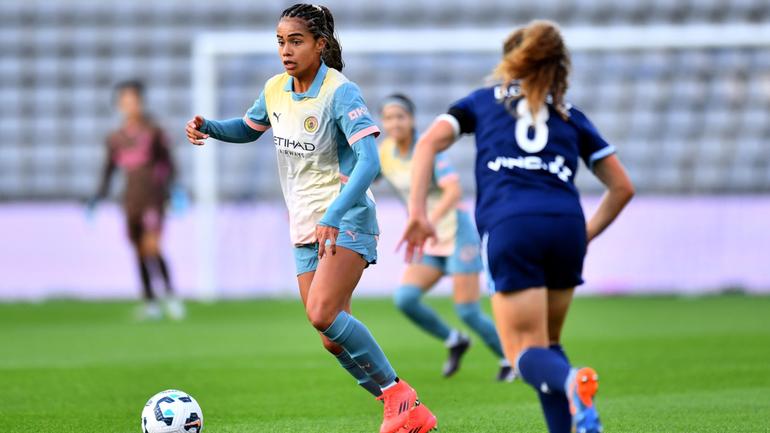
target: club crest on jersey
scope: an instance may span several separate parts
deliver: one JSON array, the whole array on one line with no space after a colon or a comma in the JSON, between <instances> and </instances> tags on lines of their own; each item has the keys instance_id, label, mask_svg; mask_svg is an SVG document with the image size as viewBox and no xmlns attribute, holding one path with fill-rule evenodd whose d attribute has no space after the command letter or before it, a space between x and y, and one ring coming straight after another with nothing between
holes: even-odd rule
<instances>
[{"instance_id":1,"label":"club crest on jersey","mask_svg":"<svg viewBox=\"0 0 770 433\"><path fill-rule=\"evenodd\" d=\"M307 133L311 133L312 134L318 131L319 127L319 123L318 119L314 116L308 116L304 121L304 128Z\"/></svg>"}]
</instances>

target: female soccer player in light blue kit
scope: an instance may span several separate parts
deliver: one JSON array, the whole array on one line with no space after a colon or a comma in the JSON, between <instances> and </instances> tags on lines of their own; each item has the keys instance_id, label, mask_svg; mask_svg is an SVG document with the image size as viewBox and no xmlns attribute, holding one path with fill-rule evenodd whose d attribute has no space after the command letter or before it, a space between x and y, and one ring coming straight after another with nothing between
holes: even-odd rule
<instances>
[{"instance_id":1,"label":"female soccer player in light blue kit","mask_svg":"<svg viewBox=\"0 0 770 433\"><path fill-rule=\"evenodd\" d=\"M324 346L360 384L384 403L384 418L380 433L408 432L425 433L436 427L436 418L418 399L415 391L404 380L399 380L384 353L367 328L351 315L351 296L365 268L376 261L378 227L373 199L368 189L380 169L375 138L380 133L369 114L358 87L341 74L343 66L340 46L335 36L333 18L328 8L307 4L297 4L284 11L277 27L278 50L286 72L268 79L263 91L244 117L221 121L209 120L197 116L187 124L188 139L195 144L203 144L201 140L210 137L231 142L250 142L259 138L268 128L272 128L281 184L288 210L300 292L310 322L321 334Z\"/></svg>"},{"instance_id":2,"label":"female soccer player in light blue kit","mask_svg":"<svg viewBox=\"0 0 770 433\"><path fill-rule=\"evenodd\" d=\"M480 240L470 215L460 204L462 194L459 177L446 154L438 154L434 163L432 181L428 198L431 223L437 227L438 241L425 247L425 254L419 262L408 264L403 276L401 285L394 294L394 303L409 319L426 332L443 341L449 352L443 371L444 377L450 377L459 369L461 358L470 346L470 338L456 329L452 329L437 313L422 301L423 295L433 287L443 275L452 277L455 310L464 323L476 332L500 360L500 368L497 375L499 381L513 380L513 369L504 356L497 333L492 322L479 306L479 274L483 268L480 253ZM413 150L416 139L413 102L405 95L395 94L386 98L382 105L381 118L386 137L380 145L381 175L393 188L406 205L409 196Z\"/></svg>"},{"instance_id":3,"label":"female soccer player in light blue kit","mask_svg":"<svg viewBox=\"0 0 770 433\"><path fill-rule=\"evenodd\" d=\"M463 133L473 133L476 139L477 155L476 164L477 196L476 219L487 261L494 314L506 357L514 361L520 377L537 391L550 433L597 433L603 430L593 401L598 387L598 376L592 368L573 368L560 344L561 330L576 286L582 284L582 270L587 244L611 224L634 194L633 186L614 151L583 113L563 101L571 60L558 28L551 22L536 21L512 34L504 45L504 58L495 72L503 84L479 89L452 105L448 113L439 118L416 145L409 222L404 235L408 256L420 251L426 239L435 236L426 209L432 162L438 152L445 150ZM608 189L598 208L586 225L574 181L578 159L582 159Z\"/></svg>"}]
</instances>

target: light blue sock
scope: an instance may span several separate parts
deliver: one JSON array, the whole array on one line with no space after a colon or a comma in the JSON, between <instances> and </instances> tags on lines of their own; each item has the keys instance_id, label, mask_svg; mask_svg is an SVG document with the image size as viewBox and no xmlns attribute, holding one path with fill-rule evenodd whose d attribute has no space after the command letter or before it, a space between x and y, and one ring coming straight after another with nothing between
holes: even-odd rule
<instances>
[{"instance_id":1,"label":"light blue sock","mask_svg":"<svg viewBox=\"0 0 770 433\"><path fill-rule=\"evenodd\" d=\"M482 338L485 343L501 360L504 356L499 338L495 327L492 321L482 310L478 302L455 304L455 309L459 317Z\"/></svg>"},{"instance_id":2,"label":"light blue sock","mask_svg":"<svg viewBox=\"0 0 770 433\"><path fill-rule=\"evenodd\" d=\"M343 368L356 379L359 385L375 397L379 397L382 393L380 386L376 384L358 364L357 365L348 352L343 350L340 354L335 355L338 361Z\"/></svg>"},{"instance_id":3,"label":"light blue sock","mask_svg":"<svg viewBox=\"0 0 770 433\"><path fill-rule=\"evenodd\" d=\"M450 328L438 315L435 311L423 303L422 299L424 292L418 287L410 285L404 285L398 289L394 295L394 303L411 321L428 333L441 340L444 341L448 338L451 332Z\"/></svg>"},{"instance_id":4,"label":"light blue sock","mask_svg":"<svg viewBox=\"0 0 770 433\"><path fill-rule=\"evenodd\" d=\"M327 338L343 347L350 356L376 384L382 388L395 382L396 374L390 363L370 332L363 324L345 311L341 311L333 322L323 333Z\"/></svg>"}]
</instances>

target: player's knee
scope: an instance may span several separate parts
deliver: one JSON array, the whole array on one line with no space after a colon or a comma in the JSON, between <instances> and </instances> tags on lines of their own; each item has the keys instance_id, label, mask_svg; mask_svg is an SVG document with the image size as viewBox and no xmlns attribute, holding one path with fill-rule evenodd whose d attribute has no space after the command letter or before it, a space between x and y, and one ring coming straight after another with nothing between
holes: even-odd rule
<instances>
[{"instance_id":1,"label":"player's knee","mask_svg":"<svg viewBox=\"0 0 770 433\"><path fill-rule=\"evenodd\" d=\"M481 314L481 310L479 304L475 302L470 303L463 303L455 304L455 310L457 314L462 321L466 323L472 323L477 320L478 320Z\"/></svg>"},{"instance_id":2,"label":"player's knee","mask_svg":"<svg viewBox=\"0 0 770 433\"><path fill-rule=\"evenodd\" d=\"M152 236L145 236L142 240L140 246L142 253L145 257L153 257L159 255L159 246L156 238Z\"/></svg>"},{"instance_id":3,"label":"player's knee","mask_svg":"<svg viewBox=\"0 0 770 433\"><path fill-rule=\"evenodd\" d=\"M339 313L339 310L334 309L328 304L312 302L309 300L307 304L306 311L308 319L315 329L322 332L329 328L336 318Z\"/></svg>"},{"instance_id":4,"label":"player's knee","mask_svg":"<svg viewBox=\"0 0 770 433\"><path fill-rule=\"evenodd\" d=\"M406 313L415 307L419 303L423 293L418 287L407 285L402 285L395 293L393 299L395 305L402 311Z\"/></svg>"}]
</instances>

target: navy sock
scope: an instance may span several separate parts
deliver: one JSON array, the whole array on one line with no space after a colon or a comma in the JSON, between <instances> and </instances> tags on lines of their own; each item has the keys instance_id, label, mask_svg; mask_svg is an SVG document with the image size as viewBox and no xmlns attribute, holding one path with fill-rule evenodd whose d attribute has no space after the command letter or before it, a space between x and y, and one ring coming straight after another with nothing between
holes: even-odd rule
<instances>
[{"instance_id":1,"label":"navy sock","mask_svg":"<svg viewBox=\"0 0 770 433\"><path fill-rule=\"evenodd\" d=\"M538 395L548 428L549 433L567 433L571 432L571 416L569 408L569 403L565 394L561 393L545 393L538 389ZM553 344L548 349L559 355L564 361L569 362L569 361L561 345L557 344Z\"/></svg>"},{"instance_id":2,"label":"navy sock","mask_svg":"<svg viewBox=\"0 0 770 433\"><path fill-rule=\"evenodd\" d=\"M323 333L327 338L343 347L351 357L375 383L382 388L393 384L396 379L396 374L384 353L368 329L360 322L345 311L341 311L333 322Z\"/></svg>"},{"instance_id":3,"label":"navy sock","mask_svg":"<svg viewBox=\"0 0 770 433\"><path fill-rule=\"evenodd\" d=\"M551 344L548 349L558 354L568 363L570 363L570 362L561 344L555 343L557 344Z\"/></svg>"},{"instance_id":4,"label":"navy sock","mask_svg":"<svg viewBox=\"0 0 770 433\"><path fill-rule=\"evenodd\" d=\"M394 302L399 309L414 323L428 333L444 341L448 338L451 332L450 328L438 315L435 311L423 303L422 299L424 292L418 287L410 285L404 285L399 288L394 295Z\"/></svg>"},{"instance_id":5,"label":"navy sock","mask_svg":"<svg viewBox=\"0 0 770 433\"><path fill-rule=\"evenodd\" d=\"M478 302L455 304L455 309L459 317L482 338L485 343L501 360L504 356L498 335L494 325L490 318L484 314Z\"/></svg>"},{"instance_id":6,"label":"navy sock","mask_svg":"<svg viewBox=\"0 0 770 433\"><path fill-rule=\"evenodd\" d=\"M380 386L376 384L358 364L357 365L348 352L343 350L340 354L335 355L338 361L343 368L356 379L359 385L375 397L379 397L382 393Z\"/></svg>"},{"instance_id":7,"label":"navy sock","mask_svg":"<svg viewBox=\"0 0 770 433\"><path fill-rule=\"evenodd\" d=\"M531 385L535 390L539 390L548 393L566 394L565 383L570 373L571 367L569 363L558 353L550 349L539 347L530 347L521 353L516 363L516 367L524 381Z\"/></svg>"}]
</instances>

